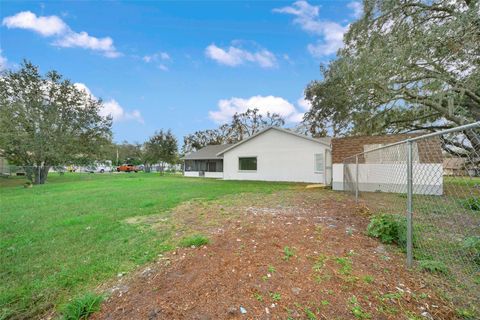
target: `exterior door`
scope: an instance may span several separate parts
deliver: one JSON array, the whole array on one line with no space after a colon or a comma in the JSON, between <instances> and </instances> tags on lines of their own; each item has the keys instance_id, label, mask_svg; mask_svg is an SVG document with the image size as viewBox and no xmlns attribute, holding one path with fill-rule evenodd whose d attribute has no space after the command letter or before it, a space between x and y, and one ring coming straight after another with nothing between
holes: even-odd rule
<instances>
[{"instance_id":1,"label":"exterior door","mask_svg":"<svg viewBox=\"0 0 480 320\"><path fill-rule=\"evenodd\" d=\"M332 179L332 159L331 150L327 149L325 151L325 171L324 169L325 175L325 185L331 185Z\"/></svg>"},{"instance_id":2,"label":"exterior door","mask_svg":"<svg viewBox=\"0 0 480 320\"><path fill-rule=\"evenodd\" d=\"M207 162L207 172L216 172L216 162Z\"/></svg>"}]
</instances>

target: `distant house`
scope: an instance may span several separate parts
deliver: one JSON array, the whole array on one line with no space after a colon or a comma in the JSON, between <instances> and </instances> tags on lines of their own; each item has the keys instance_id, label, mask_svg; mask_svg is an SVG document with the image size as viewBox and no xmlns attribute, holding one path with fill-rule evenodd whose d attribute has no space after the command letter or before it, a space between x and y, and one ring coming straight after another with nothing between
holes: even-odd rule
<instances>
[{"instance_id":1,"label":"distant house","mask_svg":"<svg viewBox=\"0 0 480 320\"><path fill-rule=\"evenodd\" d=\"M363 136L336 138L332 139L333 177L332 186L333 190L346 190L353 189L351 183L356 182L357 175L359 191L406 192L406 144L400 144L387 148L369 152L387 145L415 137L421 134L395 134L397 135ZM414 179L413 184L415 193L424 194L443 194L443 159L441 143L438 137L425 140L420 140L413 144ZM358 175L356 169L355 155L360 154L358 158Z\"/></svg>"},{"instance_id":2,"label":"distant house","mask_svg":"<svg viewBox=\"0 0 480 320\"><path fill-rule=\"evenodd\" d=\"M466 168L466 159L464 158L457 157L454 157L450 158L444 158L443 163L444 175L453 176L463 176L468 174L468 172Z\"/></svg>"},{"instance_id":3,"label":"distant house","mask_svg":"<svg viewBox=\"0 0 480 320\"><path fill-rule=\"evenodd\" d=\"M226 180L253 180L303 182L325 184L329 185L331 180L331 149L327 139L316 139L284 129L276 127L270 127L233 145L211 145L189 154L184 157L185 164L184 171L185 176L200 176L216 178L222 178Z\"/></svg>"},{"instance_id":4,"label":"distant house","mask_svg":"<svg viewBox=\"0 0 480 320\"><path fill-rule=\"evenodd\" d=\"M474 159L458 157L452 157L443 159L443 163L444 175L451 176L470 176L472 177L480 175L480 170L478 164L476 164L480 162L479 159Z\"/></svg>"}]
</instances>

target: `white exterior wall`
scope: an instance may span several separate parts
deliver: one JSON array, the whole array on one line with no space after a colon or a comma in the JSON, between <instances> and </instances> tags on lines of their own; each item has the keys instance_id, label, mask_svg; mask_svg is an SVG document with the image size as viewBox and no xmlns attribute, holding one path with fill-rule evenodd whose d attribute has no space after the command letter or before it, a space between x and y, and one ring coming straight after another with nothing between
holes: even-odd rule
<instances>
[{"instance_id":1,"label":"white exterior wall","mask_svg":"<svg viewBox=\"0 0 480 320\"><path fill-rule=\"evenodd\" d=\"M199 177L199 172L197 171L185 171L184 174L185 177Z\"/></svg>"},{"instance_id":2,"label":"white exterior wall","mask_svg":"<svg viewBox=\"0 0 480 320\"><path fill-rule=\"evenodd\" d=\"M374 192L380 191L385 192L394 192L405 193L407 184L407 168L406 164L359 164L358 169L359 191ZM429 164L417 163L413 165L413 192L416 194L443 195L443 164ZM344 190L344 164L333 164L333 175L332 190ZM348 164L352 177L354 182L356 178L356 164Z\"/></svg>"},{"instance_id":3,"label":"white exterior wall","mask_svg":"<svg viewBox=\"0 0 480 320\"><path fill-rule=\"evenodd\" d=\"M224 180L253 180L276 181L306 182L313 183L326 183L324 173L315 173L315 160L314 155L320 153L325 154L325 150L330 148L322 144L312 141L284 132L277 130L269 130L224 153ZM257 170L253 172L239 171L239 157L257 157Z\"/></svg>"},{"instance_id":4,"label":"white exterior wall","mask_svg":"<svg viewBox=\"0 0 480 320\"><path fill-rule=\"evenodd\" d=\"M207 178L215 178L219 179L223 178L223 172L204 172L204 177ZM184 174L185 177L200 177L200 172L198 171L185 171Z\"/></svg>"},{"instance_id":5,"label":"white exterior wall","mask_svg":"<svg viewBox=\"0 0 480 320\"><path fill-rule=\"evenodd\" d=\"M223 178L223 172L205 172L205 178L219 178L217 179Z\"/></svg>"}]
</instances>

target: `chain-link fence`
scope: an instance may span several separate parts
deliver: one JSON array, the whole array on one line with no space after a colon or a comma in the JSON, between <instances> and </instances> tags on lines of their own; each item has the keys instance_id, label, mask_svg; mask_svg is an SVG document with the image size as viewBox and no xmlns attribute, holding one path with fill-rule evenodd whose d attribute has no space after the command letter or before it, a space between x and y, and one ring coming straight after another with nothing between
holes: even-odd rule
<instances>
[{"instance_id":1,"label":"chain-link fence","mask_svg":"<svg viewBox=\"0 0 480 320\"><path fill-rule=\"evenodd\" d=\"M417 266L428 274L433 274L436 282L457 302L470 305L480 305L480 122L431 134L423 135L388 145L364 145L364 152L344 160L343 165L344 189L354 194L359 205L365 206L372 212L379 223L384 223L385 232L393 232L390 238L383 238L388 242L395 242L407 252L407 266ZM389 223L398 224L395 231L389 229ZM380 229L375 230L377 236L382 236Z\"/></svg>"}]
</instances>

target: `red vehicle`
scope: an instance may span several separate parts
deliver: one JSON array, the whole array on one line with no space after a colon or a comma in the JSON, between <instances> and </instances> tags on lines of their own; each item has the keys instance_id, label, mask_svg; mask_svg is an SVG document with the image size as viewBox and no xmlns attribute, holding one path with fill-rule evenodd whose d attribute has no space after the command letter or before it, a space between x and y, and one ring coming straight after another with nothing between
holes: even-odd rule
<instances>
[{"instance_id":1,"label":"red vehicle","mask_svg":"<svg viewBox=\"0 0 480 320\"><path fill-rule=\"evenodd\" d=\"M134 172L136 173L141 170L137 167L137 166L129 164L123 164L125 165L118 166L116 169L117 172Z\"/></svg>"}]
</instances>

